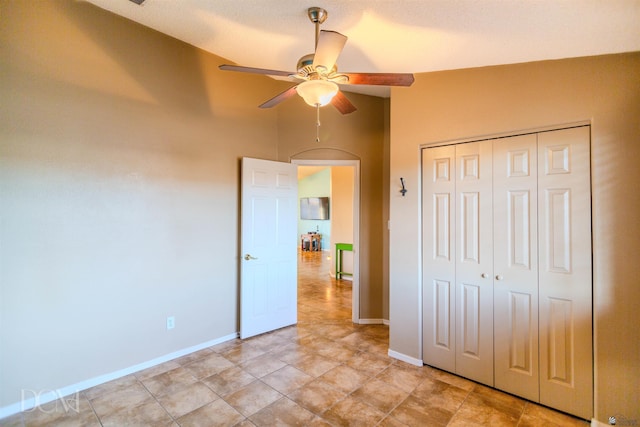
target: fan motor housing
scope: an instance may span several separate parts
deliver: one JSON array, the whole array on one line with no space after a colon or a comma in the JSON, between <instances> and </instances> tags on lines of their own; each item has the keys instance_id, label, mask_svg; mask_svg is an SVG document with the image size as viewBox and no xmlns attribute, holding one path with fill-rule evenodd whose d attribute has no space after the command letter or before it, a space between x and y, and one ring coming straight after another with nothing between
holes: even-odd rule
<instances>
[{"instance_id":1,"label":"fan motor housing","mask_svg":"<svg viewBox=\"0 0 640 427\"><path fill-rule=\"evenodd\" d=\"M313 66L314 57L314 53L305 55L298 60L297 66L297 70L298 74L306 77L316 72Z\"/></svg>"}]
</instances>

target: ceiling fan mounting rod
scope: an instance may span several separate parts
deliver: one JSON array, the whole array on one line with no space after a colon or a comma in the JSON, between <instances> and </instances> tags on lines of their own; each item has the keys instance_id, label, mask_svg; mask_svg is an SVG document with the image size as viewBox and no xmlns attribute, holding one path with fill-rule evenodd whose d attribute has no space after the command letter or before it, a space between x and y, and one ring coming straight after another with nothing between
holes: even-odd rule
<instances>
[{"instance_id":1,"label":"ceiling fan mounting rod","mask_svg":"<svg viewBox=\"0 0 640 427\"><path fill-rule=\"evenodd\" d=\"M315 24L315 48L317 48L320 30L320 24L324 23L327 19L328 13L325 9L318 7L310 7L308 10L308 16L311 21Z\"/></svg>"}]
</instances>

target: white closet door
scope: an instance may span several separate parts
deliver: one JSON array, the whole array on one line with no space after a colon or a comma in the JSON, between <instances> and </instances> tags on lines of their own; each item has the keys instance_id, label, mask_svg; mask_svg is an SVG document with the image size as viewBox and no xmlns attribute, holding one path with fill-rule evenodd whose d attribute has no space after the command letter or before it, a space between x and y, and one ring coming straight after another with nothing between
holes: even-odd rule
<instances>
[{"instance_id":1,"label":"white closet door","mask_svg":"<svg viewBox=\"0 0 640 427\"><path fill-rule=\"evenodd\" d=\"M423 170L423 322L423 361L427 364L453 372L455 371L455 325L454 321L455 307L455 188L455 146L447 146L423 150L422 166Z\"/></svg>"},{"instance_id":2,"label":"white closet door","mask_svg":"<svg viewBox=\"0 0 640 427\"><path fill-rule=\"evenodd\" d=\"M492 166L492 140L456 145L456 273L456 373L463 376L491 386L494 384L493 367L493 269Z\"/></svg>"},{"instance_id":3,"label":"white closet door","mask_svg":"<svg viewBox=\"0 0 640 427\"><path fill-rule=\"evenodd\" d=\"M494 139L494 299L495 387L534 401L539 400L538 373L538 299L537 162L536 134Z\"/></svg>"},{"instance_id":4,"label":"white closet door","mask_svg":"<svg viewBox=\"0 0 640 427\"><path fill-rule=\"evenodd\" d=\"M591 228L589 126L541 133L538 138L539 178L539 275L540 281L539 296L540 310L540 403L589 419L593 415L592 350L592 295Z\"/></svg>"}]
</instances>

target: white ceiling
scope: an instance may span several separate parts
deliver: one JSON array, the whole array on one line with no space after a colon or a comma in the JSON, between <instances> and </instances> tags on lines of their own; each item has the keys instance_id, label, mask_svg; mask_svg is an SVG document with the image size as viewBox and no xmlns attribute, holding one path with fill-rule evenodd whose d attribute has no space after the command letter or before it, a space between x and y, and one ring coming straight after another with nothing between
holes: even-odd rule
<instances>
[{"instance_id":1,"label":"white ceiling","mask_svg":"<svg viewBox=\"0 0 640 427\"><path fill-rule=\"evenodd\" d=\"M338 61L339 70L346 72L425 72L635 51L640 51L640 0L146 0L140 7L129 0L87 0L98 6L244 66L294 71L298 58L314 50L314 26L307 16L307 8L313 6L324 7L328 12L328 18L321 28L337 31L350 37ZM388 97L389 90L365 87L361 92Z\"/></svg>"}]
</instances>

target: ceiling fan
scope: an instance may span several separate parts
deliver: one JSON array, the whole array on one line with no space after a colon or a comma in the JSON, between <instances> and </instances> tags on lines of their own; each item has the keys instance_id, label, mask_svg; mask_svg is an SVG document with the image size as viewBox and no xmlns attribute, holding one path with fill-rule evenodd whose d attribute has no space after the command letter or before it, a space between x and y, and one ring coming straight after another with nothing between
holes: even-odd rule
<instances>
[{"instance_id":1,"label":"ceiling fan","mask_svg":"<svg viewBox=\"0 0 640 427\"><path fill-rule=\"evenodd\" d=\"M326 10L319 7L310 7L308 11L308 17L315 26L315 53L305 55L299 59L295 72L274 70L231 65L220 65L220 70L244 72L276 76L290 77L302 82L284 91L260 105L259 108L271 108L288 99L297 93L310 105L318 108L331 103L340 113L345 114L353 112L357 109L339 89L339 84L397 86L410 86L414 80L413 74L409 73L340 73L337 69L336 62L347 40L346 36L334 31L320 30L320 26L326 19L328 14Z\"/></svg>"}]
</instances>

